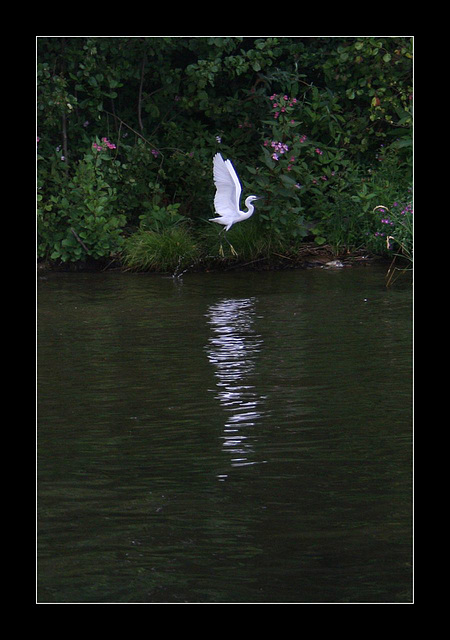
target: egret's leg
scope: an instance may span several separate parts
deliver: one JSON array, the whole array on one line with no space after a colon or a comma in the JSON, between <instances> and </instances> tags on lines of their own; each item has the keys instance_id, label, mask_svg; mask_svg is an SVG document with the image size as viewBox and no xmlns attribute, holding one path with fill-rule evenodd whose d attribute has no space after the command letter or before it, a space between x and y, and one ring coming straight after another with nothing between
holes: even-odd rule
<instances>
[{"instance_id":1,"label":"egret's leg","mask_svg":"<svg viewBox=\"0 0 450 640\"><path fill-rule=\"evenodd\" d=\"M234 256L238 256L238 254L235 250L231 243L227 240L229 244L231 251L231 252Z\"/></svg>"},{"instance_id":2,"label":"egret's leg","mask_svg":"<svg viewBox=\"0 0 450 640\"><path fill-rule=\"evenodd\" d=\"M232 255L236 256L238 255L234 248L228 239L225 233L224 236L228 244L229 244Z\"/></svg>"},{"instance_id":3,"label":"egret's leg","mask_svg":"<svg viewBox=\"0 0 450 640\"><path fill-rule=\"evenodd\" d=\"M222 242L222 238L225 230L223 226L219 234L219 254L223 259L224 255L224 254Z\"/></svg>"}]
</instances>

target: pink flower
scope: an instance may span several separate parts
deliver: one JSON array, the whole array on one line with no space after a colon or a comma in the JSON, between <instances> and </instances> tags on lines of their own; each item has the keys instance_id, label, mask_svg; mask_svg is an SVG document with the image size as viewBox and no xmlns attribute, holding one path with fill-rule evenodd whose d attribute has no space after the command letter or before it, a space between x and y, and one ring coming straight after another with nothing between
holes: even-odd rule
<instances>
[{"instance_id":1,"label":"pink flower","mask_svg":"<svg viewBox=\"0 0 450 640\"><path fill-rule=\"evenodd\" d=\"M107 137L103 137L102 140L103 143L110 149L116 149L116 145L110 142Z\"/></svg>"},{"instance_id":2,"label":"pink flower","mask_svg":"<svg viewBox=\"0 0 450 640\"><path fill-rule=\"evenodd\" d=\"M275 150L276 151L281 153L282 154L283 154L289 150L289 147L284 143L276 141L272 141L271 144L271 145Z\"/></svg>"},{"instance_id":3,"label":"pink flower","mask_svg":"<svg viewBox=\"0 0 450 640\"><path fill-rule=\"evenodd\" d=\"M107 146L108 149L116 149L116 145L112 143L105 137L103 137L101 141L104 143L104 146L100 146L95 141L92 146L95 150L100 151L104 150Z\"/></svg>"}]
</instances>

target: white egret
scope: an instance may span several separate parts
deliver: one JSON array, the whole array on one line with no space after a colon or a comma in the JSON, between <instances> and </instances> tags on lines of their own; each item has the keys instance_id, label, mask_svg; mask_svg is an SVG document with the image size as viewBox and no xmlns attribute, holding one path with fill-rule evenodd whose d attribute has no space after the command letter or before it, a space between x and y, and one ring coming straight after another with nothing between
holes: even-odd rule
<instances>
[{"instance_id":1,"label":"white egret","mask_svg":"<svg viewBox=\"0 0 450 640\"><path fill-rule=\"evenodd\" d=\"M216 188L216 192L214 200L214 208L219 217L208 219L224 226L224 231L228 231L233 224L247 219L253 214L254 210L253 201L259 199L259 196L251 195L246 198L245 203L247 210L246 212L240 210L240 199L242 188L239 178L230 160L224 161L220 153L218 153L214 156L213 163L213 175ZM236 254L230 243L229 243L233 253Z\"/></svg>"}]
</instances>

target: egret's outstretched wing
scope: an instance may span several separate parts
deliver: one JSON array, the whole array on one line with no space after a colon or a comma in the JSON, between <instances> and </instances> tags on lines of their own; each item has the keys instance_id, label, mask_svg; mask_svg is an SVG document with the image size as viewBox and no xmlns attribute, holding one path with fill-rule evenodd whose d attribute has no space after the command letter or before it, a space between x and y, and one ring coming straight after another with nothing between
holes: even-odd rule
<instances>
[{"instance_id":1,"label":"egret's outstretched wing","mask_svg":"<svg viewBox=\"0 0 450 640\"><path fill-rule=\"evenodd\" d=\"M230 160L224 161L220 153L218 153L214 156L213 167L214 182L216 186L216 192L214 200L215 211L221 216L228 215L238 216L241 191L241 185L238 177Z\"/></svg>"}]
</instances>

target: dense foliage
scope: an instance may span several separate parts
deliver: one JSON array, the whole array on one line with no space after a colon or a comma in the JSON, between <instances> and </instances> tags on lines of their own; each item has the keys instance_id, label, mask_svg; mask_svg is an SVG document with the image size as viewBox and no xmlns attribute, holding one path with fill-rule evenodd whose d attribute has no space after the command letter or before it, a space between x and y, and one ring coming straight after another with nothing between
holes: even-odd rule
<instances>
[{"instance_id":1,"label":"dense foliage","mask_svg":"<svg viewBox=\"0 0 450 640\"><path fill-rule=\"evenodd\" d=\"M292 249L306 238L332 245L337 251L363 246L375 252L399 252L410 257L412 236L411 178L412 168L412 40L408 37L364 37L243 38L239 37L39 37L37 41L38 119L38 258L71 263L88 258L110 260L117 255L139 268L139 247L147 253L142 268L157 268L157 239L176 257L173 242L182 237L181 246L189 257L210 251L220 229L206 221L213 213L212 156L218 151L233 160L246 192L265 197L257 205L258 233L248 224L248 234Z\"/></svg>"}]
</instances>

